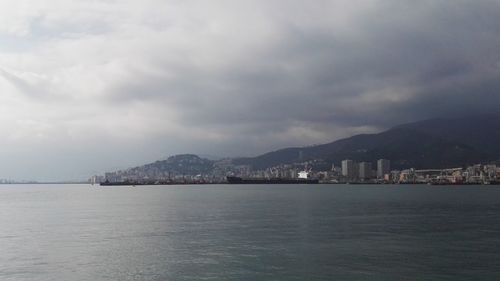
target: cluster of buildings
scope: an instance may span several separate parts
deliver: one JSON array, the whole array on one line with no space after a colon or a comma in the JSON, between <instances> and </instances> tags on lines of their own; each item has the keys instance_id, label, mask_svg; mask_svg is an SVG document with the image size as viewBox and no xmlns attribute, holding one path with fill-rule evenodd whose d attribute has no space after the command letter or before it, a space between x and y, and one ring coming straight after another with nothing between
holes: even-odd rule
<instances>
[{"instance_id":1,"label":"cluster of buildings","mask_svg":"<svg viewBox=\"0 0 500 281\"><path fill-rule=\"evenodd\" d=\"M486 165L478 164L463 168L439 169L413 169L395 170L391 169L391 161L387 159L380 159L375 162L358 162L348 159L341 161L341 166L336 166L319 159L290 164L284 164L264 169L253 169L248 165L235 165L231 159L225 159L213 162L209 168L201 164L199 159L191 157L184 160L180 165L183 169L170 169L166 166L156 165L147 165L131 169L107 173L103 176L95 176L90 179L90 183L111 182L122 182L164 184L176 184L189 183L193 184L214 183L225 183L227 176L235 176L252 179L294 179L304 177L304 172L307 172L307 177L317 179L322 183L376 184L381 183L392 184L500 184L500 168L495 165ZM193 169L196 165L198 165L198 169Z\"/></svg>"},{"instance_id":2,"label":"cluster of buildings","mask_svg":"<svg viewBox=\"0 0 500 281\"><path fill-rule=\"evenodd\" d=\"M324 167L327 163L319 163L323 160L316 160L300 163L275 166L264 170L253 170L248 166L233 166L229 172L233 175L248 178L295 178L299 177L300 172L306 170L310 177L319 179L321 183L382 184L380 183L391 184L496 184L500 183L500 168L496 165L488 165L478 164L463 168L433 169L411 169L395 170L391 169L391 161L387 159L378 159L376 163L368 162L358 162L347 159L342 161L340 166L331 165L329 169L306 168L309 167Z\"/></svg>"},{"instance_id":3,"label":"cluster of buildings","mask_svg":"<svg viewBox=\"0 0 500 281\"><path fill-rule=\"evenodd\" d=\"M487 165L478 164L463 168L439 169L408 169L400 171L393 171L385 176L384 181L391 183L403 183L448 185L449 184L457 184L461 185L466 184L500 184L500 168L496 165Z\"/></svg>"},{"instance_id":4,"label":"cluster of buildings","mask_svg":"<svg viewBox=\"0 0 500 281\"><path fill-rule=\"evenodd\" d=\"M365 162L357 163L352 160L343 160L341 163L341 176L337 179L346 182L359 181L363 182L375 179L383 179L386 175L390 173L390 160L384 159L379 159L374 170L371 162Z\"/></svg>"},{"instance_id":5,"label":"cluster of buildings","mask_svg":"<svg viewBox=\"0 0 500 281\"><path fill-rule=\"evenodd\" d=\"M137 169L133 170L124 170L105 173L104 176L98 175L91 177L90 182L94 184L105 182L115 183L120 182L162 184L178 184L185 183L196 184L219 183L223 182L222 177L215 177L212 173L196 174L189 174L177 172L159 171L156 169L147 170L143 169Z\"/></svg>"}]
</instances>

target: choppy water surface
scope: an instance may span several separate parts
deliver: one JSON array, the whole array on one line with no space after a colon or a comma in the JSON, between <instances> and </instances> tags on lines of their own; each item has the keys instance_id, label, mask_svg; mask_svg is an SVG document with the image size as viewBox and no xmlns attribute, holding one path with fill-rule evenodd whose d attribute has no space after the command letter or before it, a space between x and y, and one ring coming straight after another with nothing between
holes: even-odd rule
<instances>
[{"instance_id":1,"label":"choppy water surface","mask_svg":"<svg viewBox=\"0 0 500 281\"><path fill-rule=\"evenodd\" d=\"M0 280L496 280L500 279L500 187L350 186L331 185L243 186L217 185L207 186L93 187L85 185L4 185L0 187Z\"/></svg>"}]
</instances>

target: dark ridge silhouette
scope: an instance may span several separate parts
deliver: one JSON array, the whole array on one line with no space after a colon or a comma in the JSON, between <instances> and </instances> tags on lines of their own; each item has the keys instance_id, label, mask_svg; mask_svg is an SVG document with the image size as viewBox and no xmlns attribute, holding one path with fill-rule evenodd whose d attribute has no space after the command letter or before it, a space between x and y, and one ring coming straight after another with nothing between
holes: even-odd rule
<instances>
[{"instance_id":1,"label":"dark ridge silhouette","mask_svg":"<svg viewBox=\"0 0 500 281\"><path fill-rule=\"evenodd\" d=\"M440 168L462 166L482 162L487 162L500 159L500 114L494 114L445 119L433 119L401 125L377 134L363 134L335 141L327 144L305 147L287 148L271 152L256 157L238 158L233 160L234 164L247 164L256 169L262 169L281 164L287 164L301 162L308 160L319 159L338 164L344 159L373 162L381 158L391 159L392 167L398 169L413 167L418 168Z\"/></svg>"}]
</instances>

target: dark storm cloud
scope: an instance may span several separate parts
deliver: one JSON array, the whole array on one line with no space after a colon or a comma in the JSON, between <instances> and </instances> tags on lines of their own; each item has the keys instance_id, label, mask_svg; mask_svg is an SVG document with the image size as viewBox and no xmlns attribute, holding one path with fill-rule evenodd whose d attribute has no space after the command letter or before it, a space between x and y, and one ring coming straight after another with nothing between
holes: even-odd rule
<instances>
[{"instance_id":1,"label":"dark storm cloud","mask_svg":"<svg viewBox=\"0 0 500 281\"><path fill-rule=\"evenodd\" d=\"M182 120L186 125L196 124L219 127L235 124L244 131L246 124L250 131L254 123L266 129L283 130L295 122L305 124L335 124L341 126L362 126L385 127L402 122L450 114L472 113L495 109L499 102L498 90L500 83L494 80L500 73L500 5L493 1L380 1L360 17L352 20L346 30L338 31L334 25L307 26L289 19L272 23L279 31L278 40L257 50L248 49L245 57L235 60L229 67L217 70L203 69L188 62L181 68L174 68L175 79L153 79L135 88L128 85L119 91L118 98L129 97L158 99L180 109ZM326 11L317 18L328 16Z\"/></svg>"}]
</instances>

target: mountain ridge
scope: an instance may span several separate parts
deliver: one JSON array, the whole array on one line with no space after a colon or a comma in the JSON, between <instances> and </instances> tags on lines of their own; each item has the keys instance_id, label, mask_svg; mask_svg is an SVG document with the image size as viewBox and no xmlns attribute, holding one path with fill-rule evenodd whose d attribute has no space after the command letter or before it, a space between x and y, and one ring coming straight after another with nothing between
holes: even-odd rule
<instances>
[{"instance_id":1,"label":"mountain ridge","mask_svg":"<svg viewBox=\"0 0 500 281\"><path fill-rule=\"evenodd\" d=\"M391 166L395 169L415 168L419 169L432 168L450 168L494 161L498 161L500 157L500 114L490 114L455 118L440 118L430 119L398 125L382 132L371 134L359 134L324 144L301 147L289 147L269 152L253 157L246 157L228 158L220 160L209 160L193 154L182 154L171 156L166 159L125 170L122 173L141 173L168 176L172 174L185 175L209 174L229 163L233 165L246 165L258 170L285 164L295 164L319 160L324 164L323 169L327 169L333 164L338 165L343 159L349 159L360 162L370 162L375 163L378 159L382 158L391 160Z\"/></svg>"},{"instance_id":2,"label":"mountain ridge","mask_svg":"<svg viewBox=\"0 0 500 281\"><path fill-rule=\"evenodd\" d=\"M380 133L370 134L361 134L319 145L307 147L291 147L270 152L254 157L236 158L234 164L249 165L258 169L266 168L280 164L287 164L306 160L321 159L327 162L339 164L342 159L349 159L360 161L374 162L379 158L391 159L394 168L407 168L411 167L420 168L442 168L456 166L462 166L479 162L485 162L500 159L500 114L489 114L487 115L469 116L457 118L437 118L398 125Z\"/></svg>"}]
</instances>

